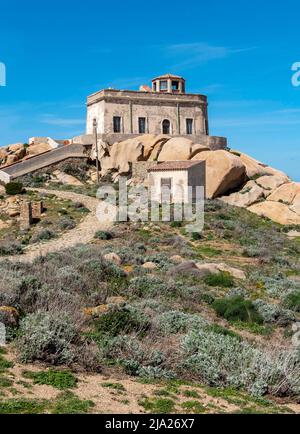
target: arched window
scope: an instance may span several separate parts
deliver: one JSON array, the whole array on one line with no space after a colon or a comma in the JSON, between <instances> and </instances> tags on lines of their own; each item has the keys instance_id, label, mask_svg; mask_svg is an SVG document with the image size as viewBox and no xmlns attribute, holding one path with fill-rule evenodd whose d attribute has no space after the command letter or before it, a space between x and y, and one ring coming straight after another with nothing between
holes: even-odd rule
<instances>
[{"instance_id":1,"label":"arched window","mask_svg":"<svg viewBox=\"0 0 300 434\"><path fill-rule=\"evenodd\" d=\"M165 119L162 123L162 133L167 135L170 134L170 121L167 119Z\"/></svg>"}]
</instances>

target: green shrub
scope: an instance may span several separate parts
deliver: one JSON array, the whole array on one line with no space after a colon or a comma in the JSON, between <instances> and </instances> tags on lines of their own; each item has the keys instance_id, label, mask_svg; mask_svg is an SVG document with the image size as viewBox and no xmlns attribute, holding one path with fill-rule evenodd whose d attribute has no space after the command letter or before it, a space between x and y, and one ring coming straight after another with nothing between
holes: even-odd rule
<instances>
[{"instance_id":1,"label":"green shrub","mask_svg":"<svg viewBox=\"0 0 300 434\"><path fill-rule=\"evenodd\" d=\"M256 323L260 324L264 321L251 301L247 300L240 296L236 296L234 297L229 297L221 299L216 300L212 305L212 306L218 315L230 321L239 321L251 323Z\"/></svg>"},{"instance_id":2,"label":"green shrub","mask_svg":"<svg viewBox=\"0 0 300 434\"><path fill-rule=\"evenodd\" d=\"M125 334L129 333L133 331L138 332L145 332L149 327L149 323L143 313L138 310L133 308L129 306L126 306L123 308L114 309L104 314L98 319L94 322L97 332L101 334L107 334L111 336L116 336L122 333Z\"/></svg>"},{"instance_id":3,"label":"green shrub","mask_svg":"<svg viewBox=\"0 0 300 434\"><path fill-rule=\"evenodd\" d=\"M300 312L300 291L295 291L293 292L292 292L285 297L283 302L285 307L292 310L296 312Z\"/></svg>"},{"instance_id":4,"label":"green shrub","mask_svg":"<svg viewBox=\"0 0 300 434\"><path fill-rule=\"evenodd\" d=\"M218 274L211 274L204 278L204 281L207 285L215 287L222 287L229 288L234 286L234 280L232 276L227 272L221 272Z\"/></svg>"},{"instance_id":5,"label":"green shrub","mask_svg":"<svg viewBox=\"0 0 300 434\"><path fill-rule=\"evenodd\" d=\"M52 239L56 237L56 234L52 231L48 229L45 229L41 230L31 238L31 243L36 243L42 241L47 241Z\"/></svg>"},{"instance_id":6,"label":"green shrub","mask_svg":"<svg viewBox=\"0 0 300 434\"><path fill-rule=\"evenodd\" d=\"M175 221L171 222L170 226L173 228L181 228L183 225L184 224L180 221Z\"/></svg>"},{"instance_id":7,"label":"green shrub","mask_svg":"<svg viewBox=\"0 0 300 434\"><path fill-rule=\"evenodd\" d=\"M109 240L113 239L113 234L111 232L105 231L97 231L95 234L94 238L96 239L105 240Z\"/></svg>"},{"instance_id":8,"label":"green shrub","mask_svg":"<svg viewBox=\"0 0 300 434\"><path fill-rule=\"evenodd\" d=\"M19 242L15 241L1 241L0 244L0 256L20 255L21 254L23 253L23 248L21 244Z\"/></svg>"},{"instance_id":9,"label":"green shrub","mask_svg":"<svg viewBox=\"0 0 300 434\"><path fill-rule=\"evenodd\" d=\"M21 182L10 182L6 184L5 187L6 194L11 195L15 195L22 194L24 190L23 185Z\"/></svg>"},{"instance_id":10,"label":"green shrub","mask_svg":"<svg viewBox=\"0 0 300 434\"><path fill-rule=\"evenodd\" d=\"M192 240L196 241L202 239L202 237L203 237L201 233L195 232L194 231L191 235Z\"/></svg>"},{"instance_id":11,"label":"green shrub","mask_svg":"<svg viewBox=\"0 0 300 434\"><path fill-rule=\"evenodd\" d=\"M70 230L75 228L76 227L76 223L75 222L72 218L68 217L64 217L66 218L61 218L58 223L60 229L63 230Z\"/></svg>"},{"instance_id":12,"label":"green shrub","mask_svg":"<svg viewBox=\"0 0 300 434\"><path fill-rule=\"evenodd\" d=\"M23 377L34 380L34 384L44 385L48 385L62 390L64 389L68 389L76 387L77 381L76 377L70 371L66 370L61 371L57 370L49 369L50 370L39 372L33 372L27 371L23 372Z\"/></svg>"}]
</instances>

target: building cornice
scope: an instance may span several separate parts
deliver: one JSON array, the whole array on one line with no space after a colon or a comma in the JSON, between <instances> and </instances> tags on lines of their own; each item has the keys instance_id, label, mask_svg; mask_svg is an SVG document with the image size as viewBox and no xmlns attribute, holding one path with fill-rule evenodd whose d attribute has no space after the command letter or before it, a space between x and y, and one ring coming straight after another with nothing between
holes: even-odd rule
<instances>
[{"instance_id":1,"label":"building cornice","mask_svg":"<svg viewBox=\"0 0 300 434\"><path fill-rule=\"evenodd\" d=\"M199 94L179 94L161 93L153 92L131 91L123 91L111 89L106 89L88 96L87 101L87 105L90 106L103 100L108 101L120 100L126 102L135 101L152 102L162 102L175 104L182 103L196 104L207 105L207 97L203 95Z\"/></svg>"}]
</instances>

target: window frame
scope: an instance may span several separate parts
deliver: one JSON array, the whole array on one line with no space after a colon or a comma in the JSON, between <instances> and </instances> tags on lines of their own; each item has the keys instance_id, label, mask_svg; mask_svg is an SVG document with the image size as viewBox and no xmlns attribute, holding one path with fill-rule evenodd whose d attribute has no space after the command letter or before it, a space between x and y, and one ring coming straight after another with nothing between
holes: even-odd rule
<instances>
[{"instance_id":1,"label":"window frame","mask_svg":"<svg viewBox=\"0 0 300 434\"><path fill-rule=\"evenodd\" d=\"M186 118L186 135L193 135L194 131L194 119L192 118Z\"/></svg>"},{"instance_id":2,"label":"window frame","mask_svg":"<svg viewBox=\"0 0 300 434\"><path fill-rule=\"evenodd\" d=\"M138 130L139 134L146 134L146 117L139 117L138 120ZM140 127L143 126L143 128Z\"/></svg>"},{"instance_id":3,"label":"window frame","mask_svg":"<svg viewBox=\"0 0 300 434\"><path fill-rule=\"evenodd\" d=\"M168 80L161 80L159 83L160 92L161 91L167 91L168 89ZM163 87L163 82L164 84L165 87Z\"/></svg>"},{"instance_id":4,"label":"window frame","mask_svg":"<svg viewBox=\"0 0 300 434\"><path fill-rule=\"evenodd\" d=\"M113 132L116 134L120 134L122 131L122 117L120 116L113 116ZM114 123L117 122L118 119L119 124ZM117 125L118 125L119 128L116 128Z\"/></svg>"}]
</instances>

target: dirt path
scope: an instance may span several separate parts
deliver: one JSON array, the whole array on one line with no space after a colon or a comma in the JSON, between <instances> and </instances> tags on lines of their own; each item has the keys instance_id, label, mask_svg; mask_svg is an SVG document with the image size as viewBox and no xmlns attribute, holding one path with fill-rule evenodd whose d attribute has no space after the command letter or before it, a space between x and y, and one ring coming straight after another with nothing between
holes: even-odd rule
<instances>
[{"instance_id":1,"label":"dirt path","mask_svg":"<svg viewBox=\"0 0 300 434\"><path fill-rule=\"evenodd\" d=\"M53 194L59 198L70 200L74 202L81 202L90 212L82 222L73 229L62 235L59 239L55 239L42 243L30 246L24 249L24 254L5 257L2 259L14 260L20 262L32 262L35 258L46 255L49 253L60 251L64 249L72 247L78 244L86 244L92 241L97 230L108 230L113 224L107 220L100 222L96 215L97 207L100 203L98 199L88 196L67 191L63 191L43 189L30 189L43 194Z\"/></svg>"}]
</instances>

